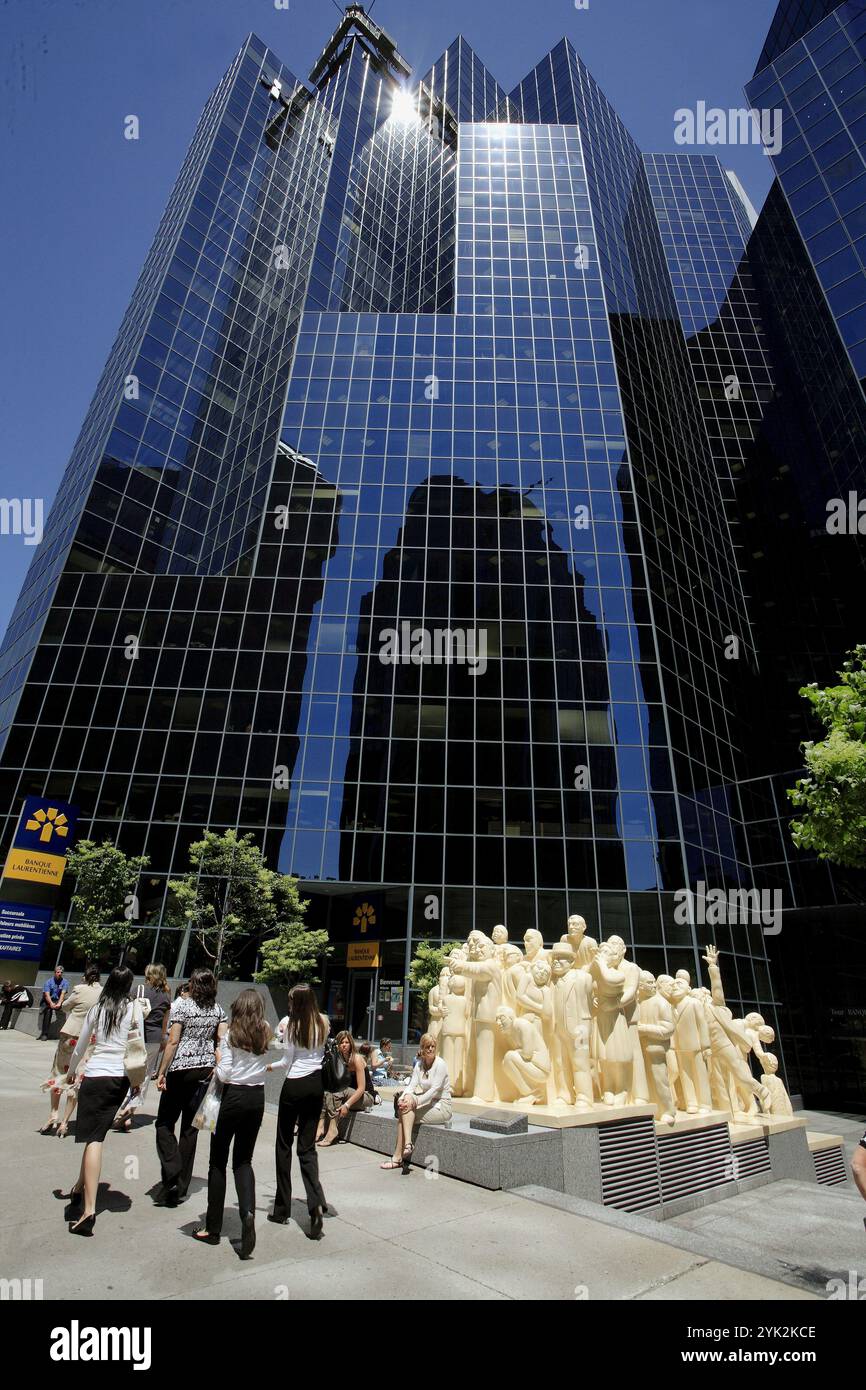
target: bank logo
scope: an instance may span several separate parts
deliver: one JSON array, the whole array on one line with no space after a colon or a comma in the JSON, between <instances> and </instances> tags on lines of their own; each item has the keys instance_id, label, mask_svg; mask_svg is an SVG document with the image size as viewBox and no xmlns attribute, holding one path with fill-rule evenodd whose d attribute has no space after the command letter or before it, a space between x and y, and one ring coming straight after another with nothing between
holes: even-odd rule
<instances>
[{"instance_id":1,"label":"bank logo","mask_svg":"<svg viewBox=\"0 0 866 1390\"><path fill-rule=\"evenodd\" d=\"M78 1320L72 1320L70 1327L56 1327L51 1331L50 1359L57 1362L100 1361L131 1362L135 1371L149 1370L151 1366L152 1328L104 1327L81 1326Z\"/></svg>"},{"instance_id":2,"label":"bank logo","mask_svg":"<svg viewBox=\"0 0 866 1390\"><path fill-rule=\"evenodd\" d=\"M67 838L69 831L69 825L66 815L57 808L50 806L46 809L41 808L34 812L32 816L26 820L24 830L33 832L39 831L39 840L43 843L50 843L55 834L61 838Z\"/></svg>"},{"instance_id":3,"label":"bank logo","mask_svg":"<svg viewBox=\"0 0 866 1390\"><path fill-rule=\"evenodd\" d=\"M360 928L362 934L366 933L369 927L375 926L377 919L375 909L370 903L365 901L355 909L353 920L353 925Z\"/></svg>"}]
</instances>

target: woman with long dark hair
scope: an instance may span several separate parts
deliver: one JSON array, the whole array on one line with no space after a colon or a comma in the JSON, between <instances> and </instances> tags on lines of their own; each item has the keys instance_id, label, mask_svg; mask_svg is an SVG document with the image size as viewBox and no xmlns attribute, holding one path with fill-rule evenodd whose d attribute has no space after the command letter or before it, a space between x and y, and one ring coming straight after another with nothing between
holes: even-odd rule
<instances>
[{"instance_id":1,"label":"woman with long dark hair","mask_svg":"<svg viewBox=\"0 0 866 1390\"><path fill-rule=\"evenodd\" d=\"M285 1029L285 1057L282 1063L273 1063L273 1069L283 1064L288 1071L279 1100L276 1147L276 1169L277 1191L274 1208L269 1220L286 1225L291 1213L291 1160L296 1124L298 1158L311 1220L309 1233L311 1240L320 1237L323 1229L322 1217L327 1208L320 1182L315 1139L324 1093L322 1070L325 1044L330 1026L327 1017L320 1013L315 993L310 984L296 984L289 993L287 1019Z\"/></svg>"},{"instance_id":2,"label":"woman with long dark hair","mask_svg":"<svg viewBox=\"0 0 866 1390\"><path fill-rule=\"evenodd\" d=\"M156 1123L156 1141L162 1174L161 1203L172 1208L185 1199L191 1179L198 1135L193 1120L213 1070L217 1043L226 1032L227 1016L216 1000L217 982L210 969L198 968L190 976L188 996L176 999L169 1010L168 1038L157 1072L157 1086L161 1094ZM174 1132L179 1118L181 1122L179 1141Z\"/></svg>"},{"instance_id":3,"label":"woman with long dark hair","mask_svg":"<svg viewBox=\"0 0 866 1390\"><path fill-rule=\"evenodd\" d=\"M253 988L241 992L232 1003L229 1029L217 1050L216 1075L223 1086L216 1129L211 1138L208 1179L208 1200L205 1226L193 1234L199 1241L214 1245L219 1243L224 1213L228 1156L232 1147L232 1164L242 1228L240 1255L243 1260L249 1258L255 1246L255 1180L252 1164L253 1153L264 1114L265 1075L271 1069L266 1056L271 1040L271 1030L266 1021L262 998Z\"/></svg>"},{"instance_id":4,"label":"woman with long dark hair","mask_svg":"<svg viewBox=\"0 0 866 1390\"><path fill-rule=\"evenodd\" d=\"M69 1232L92 1237L96 1215L96 1200L101 1170L103 1142L128 1088L125 1070L125 1057L134 1008L130 995L134 977L130 968L119 966L111 970L98 1001L86 1015L69 1066L67 1081L70 1086L75 1084L79 1063L90 1047L85 1074L80 1082L75 1141L85 1146L78 1178L69 1195L74 1204L83 1201L83 1210L78 1220L69 1223Z\"/></svg>"}]
</instances>

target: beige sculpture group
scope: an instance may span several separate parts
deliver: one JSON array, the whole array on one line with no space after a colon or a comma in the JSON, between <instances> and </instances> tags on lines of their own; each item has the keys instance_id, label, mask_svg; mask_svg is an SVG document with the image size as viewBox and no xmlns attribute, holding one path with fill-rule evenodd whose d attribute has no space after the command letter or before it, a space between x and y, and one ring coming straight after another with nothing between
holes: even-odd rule
<instances>
[{"instance_id":1,"label":"beige sculpture group","mask_svg":"<svg viewBox=\"0 0 866 1390\"><path fill-rule=\"evenodd\" d=\"M562 939L548 951L538 930L526 930L522 948L509 940L505 926L494 926L491 936L473 929L464 945L453 948L429 998L429 1032L436 1037L451 1080L452 1094L479 1102L592 1110L596 1106L654 1106L657 1120L675 1125L678 1111L691 1116L725 1111L733 1122L749 1123L759 1115L791 1116L791 1102L777 1073L777 1059L765 1049L776 1036L759 1013L736 1019L725 1003L716 947L707 946L705 957L711 987L693 986L687 971L654 977L626 958L625 942L615 935L600 944L587 935L585 919L573 914ZM752 1073L750 1053L763 1070L759 1081Z\"/></svg>"}]
</instances>

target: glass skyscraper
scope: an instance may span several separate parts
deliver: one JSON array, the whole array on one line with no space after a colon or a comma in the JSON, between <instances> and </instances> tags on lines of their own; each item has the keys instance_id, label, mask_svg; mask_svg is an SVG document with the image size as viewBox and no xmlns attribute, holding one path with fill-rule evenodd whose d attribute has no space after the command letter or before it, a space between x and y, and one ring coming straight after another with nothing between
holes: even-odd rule
<instances>
[{"instance_id":1,"label":"glass skyscraper","mask_svg":"<svg viewBox=\"0 0 866 1390\"><path fill-rule=\"evenodd\" d=\"M782 878L755 823L751 778L785 772L790 764L756 765L753 714L762 697L762 614L756 612L749 526L759 526L783 442L759 439L776 391L772 338L790 329L772 275L786 233L752 228L745 198L715 157L644 156L569 42L563 40L508 94L461 38L416 83L390 37L352 5L305 82L251 35L208 103L99 385L0 652L1 784L7 842L24 794L49 792L79 807L81 833L148 856L137 954L181 973L199 962L195 940L168 923L166 886L206 827L252 833L271 866L299 876L313 926L326 926L336 947L325 977L330 1015L365 1033L417 1036L422 1002L405 989L413 945L505 921L513 938L536 925L549 943L579 911L594 935L622 934L645 969L700 975L703 946L718 942L731 1007L776 1017L765 936L758 925L695 926L674 909L678 889L779 887ZM377 941L378 971L349 969L348 945ZM238 971L252 974L258 943L251 940Z\"/></svg>"}]
</instances>

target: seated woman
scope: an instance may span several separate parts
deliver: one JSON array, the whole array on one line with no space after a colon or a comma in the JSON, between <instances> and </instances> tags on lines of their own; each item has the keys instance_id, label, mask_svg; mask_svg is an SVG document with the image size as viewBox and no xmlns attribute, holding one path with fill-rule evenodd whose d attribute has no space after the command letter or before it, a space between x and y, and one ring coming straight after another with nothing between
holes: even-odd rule
<instances>
[{"instance_id":1,"label":"seated woman","mask_svg":"<svg viewBox=\"0 0 866 1390\"><path fill-rule=\"evenodd\" d=\"M344 1138L351 1111L370 1110L375 1100L369 1092L367 1080L368 1072L363 1056L357 1049L352 1035L345 1029L336 1034L335 1042L346 1066L347 1076L346 1086L335 1092L325 1091L317 1143L324 1148ZM325 1121L329 1124L325 1132Z\"/></svg>"},{"instance_id":2,"label":"seated woman","mask_svg":"<svg viewBox=\"0 0 866 1390\"><path fill-rule=\"evenodd\" d=\"M452 1119L451 1084L445 1063L437 1054L436 1039L425 1033L420 1040L419 1054L407 1090L401 1093L395 1104L398 1123L395 1150L392 1159L379 1165L383 1170L401 1168L404 1175L409 1173L417 1128L422 1124L434 1125L447 1123Z\"/></svg>"}]
</instances>

